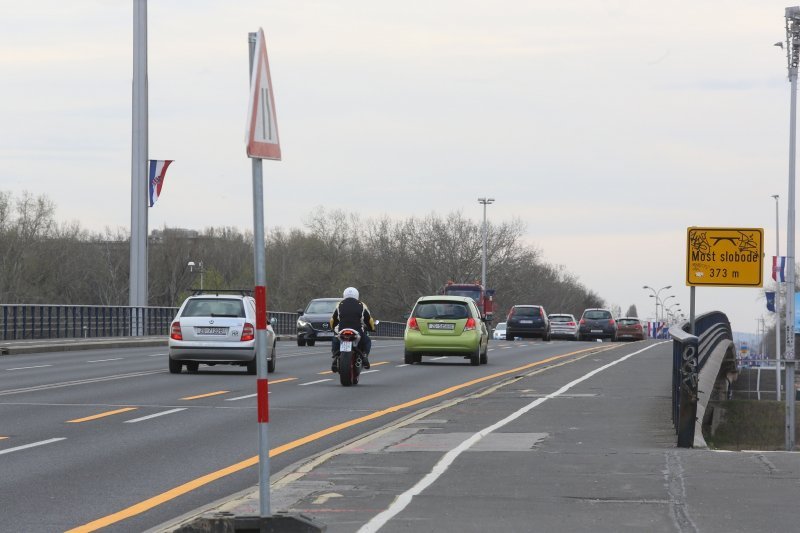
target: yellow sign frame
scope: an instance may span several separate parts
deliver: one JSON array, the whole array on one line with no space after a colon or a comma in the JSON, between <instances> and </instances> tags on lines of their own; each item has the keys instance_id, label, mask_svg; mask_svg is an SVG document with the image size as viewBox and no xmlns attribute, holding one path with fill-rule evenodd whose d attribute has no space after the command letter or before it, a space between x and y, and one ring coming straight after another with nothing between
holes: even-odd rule
<instances>
[{"instance_id":1,"label":"yellow sign frame","mask_svg":"<svg viewBox=\"0 0 800 533\"><path fill-rule=\"evenodd\" d=\"M758 288L763 286L763 228L730 228L708 227L688 227L687 232L686 265L686 286L721 286Z\"/></svg>"}]
</instances>

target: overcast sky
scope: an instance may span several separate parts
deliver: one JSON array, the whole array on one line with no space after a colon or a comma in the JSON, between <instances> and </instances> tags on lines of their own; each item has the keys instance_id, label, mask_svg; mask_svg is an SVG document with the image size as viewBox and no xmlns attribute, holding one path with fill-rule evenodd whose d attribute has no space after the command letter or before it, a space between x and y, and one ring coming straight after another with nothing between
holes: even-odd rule
<instances>
[{"instance_id":1,"label":"overcast sky","mask_svg":"<svg viewBox=\"0 0 800 533\"><path fill-rule=\"evenodd\" d=\"M404 217L458 211L480 221L479 196L496 198L487 215L493 221L523 220L529 240L550 263L561 265L612 305L636 305L642 318L654 315L654 300L642 286L663 287L688 315L685 256L687 226L764 227L766 282L775 248L775 201L769 196L780 193L782 253L786 250L789 96L785 53L772 43L785 40L784 3L773 0L703 1L602 0L563 2L549 0L303 1L152 0L148 4L149 98L149 151L151 159L174 159L157 205L149 211L149 228L228 226L252 230L251 165L245 154L244 133L248 93L248 32L265 29L284 160L264 162L266 226L297 227L320 206L357 210L365 217ZM132 0L0 1L0 191L48 196L56 204L59 221L75 221L88 230L130 228L131 148ZM755 331L760 316L772 321L759 288L698 288L696 311L725 310L737 331Z\"/></svg>"}]
</instances>

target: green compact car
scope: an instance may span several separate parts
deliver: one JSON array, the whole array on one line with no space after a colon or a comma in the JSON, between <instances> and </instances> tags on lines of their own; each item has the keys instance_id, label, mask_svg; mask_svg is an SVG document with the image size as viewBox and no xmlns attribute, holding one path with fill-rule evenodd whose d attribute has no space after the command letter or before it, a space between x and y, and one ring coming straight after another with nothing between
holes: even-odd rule
<instances>
[{"instance_id":1,"label":"green compact car","mask_svg":"<svg viewBox=\"0 0 800 533\"><path fill-rule=\"evenodd\" d=\"M406 364L419 363L423 355L466 355L473 366L487 363L488 342L489 336L487 328L473 299L468 297L448 296L426 296L418 299L407 322L404 337L405 355L404 360Z\"/></svg>"}]
</instances>

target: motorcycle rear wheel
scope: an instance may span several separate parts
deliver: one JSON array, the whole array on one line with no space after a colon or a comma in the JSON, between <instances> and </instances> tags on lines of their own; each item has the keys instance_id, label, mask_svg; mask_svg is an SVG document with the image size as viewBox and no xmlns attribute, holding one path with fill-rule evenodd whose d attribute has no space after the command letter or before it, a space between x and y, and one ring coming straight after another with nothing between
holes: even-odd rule
<instances>
[{"instance_id":1,"label":"motorcycle rear wheel","mask_svg":"<svg viewBox=\"0 0 800 533\"><path fill-rule=\"evenodd\" d=\"M358 384L359 369L356 366L356 354L353 352L348 352L342 351L339 356L339 370L340 382L342 386L349 386Z\"/></svg>"}]
</instances>

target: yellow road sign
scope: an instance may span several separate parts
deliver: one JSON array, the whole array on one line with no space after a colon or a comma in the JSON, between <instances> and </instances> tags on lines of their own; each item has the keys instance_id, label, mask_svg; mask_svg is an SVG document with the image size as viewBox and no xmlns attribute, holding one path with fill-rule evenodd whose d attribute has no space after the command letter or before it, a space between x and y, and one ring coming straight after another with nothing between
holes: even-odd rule
<instances>
[{"instance_id":1,"label":"yellow road sign","mask_svg":"<svg viewBox=\"0 0 800 533\"><path fill-rule=\"evenodd\" d=\"M686 280L687 286L730 286L761 287L763 283L762 275L763 245L763 228L709 228L689 227L687 233Z\"/></svg>"}]
</instances>

